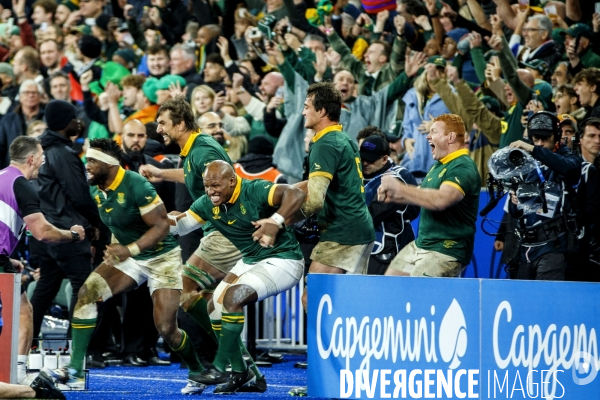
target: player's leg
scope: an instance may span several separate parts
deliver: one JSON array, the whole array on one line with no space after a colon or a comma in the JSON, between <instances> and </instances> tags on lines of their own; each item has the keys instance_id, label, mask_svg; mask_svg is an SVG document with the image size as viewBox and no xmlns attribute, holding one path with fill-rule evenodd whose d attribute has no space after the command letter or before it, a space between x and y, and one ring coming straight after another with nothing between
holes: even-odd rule
<instances>
[{"instance_id":1,"label":"player's leg","mask_svg":"<svg viewBox=\"0 0 600 400\"><path fill-rule=\"evenodd\" d=\"M49 371L54 378L63 383L70 382L74 385L82 385L83 364L87 348L97 321L97 302L107 300L117 294L125 292L134 288L144 280L134 270L126 274L120 269L126 269L136 262L130 258L114 267L104 263L97 267L88 277L78 292L78 299L74 309L72 323L72 347L71 362L67 368Z\"/></svg>"},{"instance_id":2,"label":"player's leg","mask_svg":"<svg viewBox=\"0 0 600 400\"><path fill-rule=\"evenodd\" d=\"M189 339L185 331L179 328L177 324L177 312L179 307L180 297L180 290L160 288L153 291L152 296L154 307L153 313L155 325L159 334L179 356L185 363L188 367L190 374L199 372L204 369L201 364Z\"/></svg>"},{"instance_id":3,"label":"player's leg","mask_svg":"<svg viewBox=\"0 0 600 400\"><path fill-rule=\"evenodd\" d=\"M32 345L33 337L33 309L31 304L29 301L25 292L22 292L20 300L20 306L18 346L18 363L17 367L18 373L18 382L21 384L25 384L29 385L31 378L28 378L27 373L27 365L28 355Z\"/></svg>"},{"instance_id":4,"label":"player's leg","mask_svg":"<svg viewBox=\"0 0 600 400\"><path fill-rule=\"evenodd\" d=\"M345 245L334 242L325 241L317 243L311 255L312 262L309 268L309 273L346 274L344 273L357 274L367 274L368 262L373 246L373 242L367 244L351 245ZM302 298L302 304L307 311L307 291L305 288ZM308 274L305 281L308 285Z\"/></svg>"},{"instance_id":5,"label":"player's leg","mask_svg":"<svg viewBox=\"0 0 600 400\"><path fill-rule=\"evenodd\" d=\"M183 284L183 291L181 295L181 306L192 318L203 329L210 334L213 339L218 343L218 339L212 329L207 308L208 303L217 284L224 278L226 274L206 262L195 254L193 254L184 265L182 274Z\"/></svg>"},{"instance_id":6,"label":"player's leg","mask_svg":"<svg viewBox=\"0 0 600 400\"><path fill-rule=\"evenodd\" d=\"M183 291L181 301L182 308L207 332L212 335L217 342L219 337L212 332L211 321L207 309L207 305L215 288L236 264L241 258L241 253L232 243L219 232L214 231L202 238L198 248L183 266Z\"/></svg>"}]
</instances>

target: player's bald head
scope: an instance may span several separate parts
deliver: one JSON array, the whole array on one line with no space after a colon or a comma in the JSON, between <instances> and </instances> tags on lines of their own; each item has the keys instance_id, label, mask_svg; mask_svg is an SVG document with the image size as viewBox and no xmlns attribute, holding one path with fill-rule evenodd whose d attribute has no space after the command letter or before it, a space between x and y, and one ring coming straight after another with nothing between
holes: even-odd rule
<instances>
[{"instance_id":1,"label":"player's bald head","mask_svg":"<svg viewBox=\"0 0 600 400\"><path fill-rule=\"evenodd\" d=\"M228 163L222 160L215 160L207 165L204 174L204 180L215 179L230 179L235 176L235 172L232 166Z\"/></svg>"}]
</instances>

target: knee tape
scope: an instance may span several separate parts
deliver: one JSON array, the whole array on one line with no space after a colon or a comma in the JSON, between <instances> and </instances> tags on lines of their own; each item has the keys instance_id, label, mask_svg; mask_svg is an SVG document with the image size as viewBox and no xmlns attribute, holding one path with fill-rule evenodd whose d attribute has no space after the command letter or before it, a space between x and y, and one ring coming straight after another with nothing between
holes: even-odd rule
<instances>
[{"instance_id":1,"label":"knee tape","mask_svg":"<svg viewBox=\"0 0 600 400\"><path fill-rule=\"evenodd\" d=\"M79 298L74 311L74 318L85 319L89 319L96 318L97 314L97 309L96 302L100 299L106 301L112 297L112 292L108 284L104 278L96 272L92 272L86 280L84 284L87 291L85 296Z\"/></svg>"},{"instance_id":2,"label":"knee tape","mask_svg":"<svg viewBox=\"0 0 600 400\"><path fill-rule=\"evenodd\" d=\"M214 292L212 299L214 307L214 311L219 317L214 319L220 319L220 316L224 312L223 307L223 300L226 290L232 285L223 281L217 286ZM212 315L211 318L212 320Z\"/></svg>"}]
</instances>

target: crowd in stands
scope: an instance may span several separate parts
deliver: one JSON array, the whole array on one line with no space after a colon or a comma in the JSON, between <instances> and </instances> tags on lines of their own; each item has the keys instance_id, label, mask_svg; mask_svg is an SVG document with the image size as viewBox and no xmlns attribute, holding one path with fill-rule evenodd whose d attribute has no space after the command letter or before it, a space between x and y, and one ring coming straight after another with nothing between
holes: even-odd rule
<instances>
[{"instance_id":1,"label":"crowd in stands","mask_svg":"<svg viewBox=\"0 0 600 400\"><path fill-rule=\"evenodd\" d=\"M74 129L70 144L84 163L89 140L107 138L116 141L124 151L123 167L136 172L146 163L160 169L177 167L179 153L186 151L156 130L157 111L167 100L185 96L203 133L214 137L234 163L237 175L247 179L261 178L280 183L305 181L312 167L305 162L315 132L305 128L305 102L310 84L331 81L341 94L342 107L339 124L360 150L362 160L356 160L365 184L387 171L406 184L418 185L437 164L429 134L436 117L456 113L466 125L465 148L478 169L481 188L486 186L489 157L496 151L511 145L529 152L551 171L546 179L563 186L574 198L558 206L566 208L546 219L573 211L586 216L586 244L578 249L568 248L565 232L556 227L556 236L536 239L550 243L536 248L535 242L514 244L511 224L531 229L543 219L524 218L510 204L495 244L496 250L515 250L505 260L518 279L600 280L597 269L600 256L596 170L600 151L600 12L592 1L432 0L83 0L0 0L0 170L9 165L9 146L19 136L41 136L46 147L49 124L64 128L45 106L53 99L72 103L82 129ZM17 257L27 259L35 270L43 262L33 296L34 336L40 332L42 317L64 278L70 279L73 290L69 308L72 312L79 289L92 267L77 269L77 260L62 261L41 251L34 237L27 248L19 246ZM368 273L383 274L398 251L415 238L409 222L419 216L419 207L395 204L387 207L368 205L375 226L394 239L376 241ZM131 314L123 323L131 325L121 345L129 365L163 364L153 348L158 335L150 314L136 313L137 309L152 310L146 287L126 294ZM104 367L107 343L121 298L107 302L88 351L88 366ZM168 211L187 211L193 200L183 183L164 182L154 185ZM96 216L88 217L93 263L97 266L109 237ZM185 261L198 246L199 230L179 239ZM530 119L544 110L557 132L541 129ZM197 346L202 358L211 359L216 349ZM305 224L298 228L308 244L311 228ZM61 273L44 274L53 262ZM36 184L42 190L45 177L39 177ZM367 199L378 199L367 187ZM579 257L570 259L564 255L579 252ZM188 317L180 312L184 328ZM572 269L583 262L585 269Z\"/></svg>"}]
</instances>

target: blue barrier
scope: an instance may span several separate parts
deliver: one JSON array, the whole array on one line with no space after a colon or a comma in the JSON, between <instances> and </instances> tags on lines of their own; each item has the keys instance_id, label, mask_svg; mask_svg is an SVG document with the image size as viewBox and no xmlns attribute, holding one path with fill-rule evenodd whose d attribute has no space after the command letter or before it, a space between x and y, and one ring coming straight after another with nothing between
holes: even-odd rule
<instances>
[{"instance_id":1,"label":"blue barrier","mask_svg":"<svg viewBox=\"0 0 600 400\"><path fill-rule=\"evenodd\" d=\"M580 400L600 399L600 377L596 376L600 367L597 332L600 327L600 285L592 283L550 282L440 278L419 278L313 274L308 285L309 310L308 315L308 387L310 396L334 398L474 398L481 399L500 398L523 399L536 398Z\"/></svg>"},{"instance_id":2,"label":"blue barrier","mask_svg":"<svg viewBox=\"0 0 600 400\"><path fill-rule=\"evenodd\" d=\"M496 254L493 248L494 237L486 235L481 229L481 223L483 218L478 215L476 229L475 244L472 261L467 267L463 273L462 277L473 278L481 278L504 279L508 278L507 274L499 263L500 259L500 254ZM503 216L503 211L504 199L487 215L488 222L484 225L486 230L491 233L496 233ZM489 198L486 191L482 190L480 197L479 212L487 205ZM419 218L411 223L416 234L418 234L418 228Z\"/></svg>"}]
</instances>

